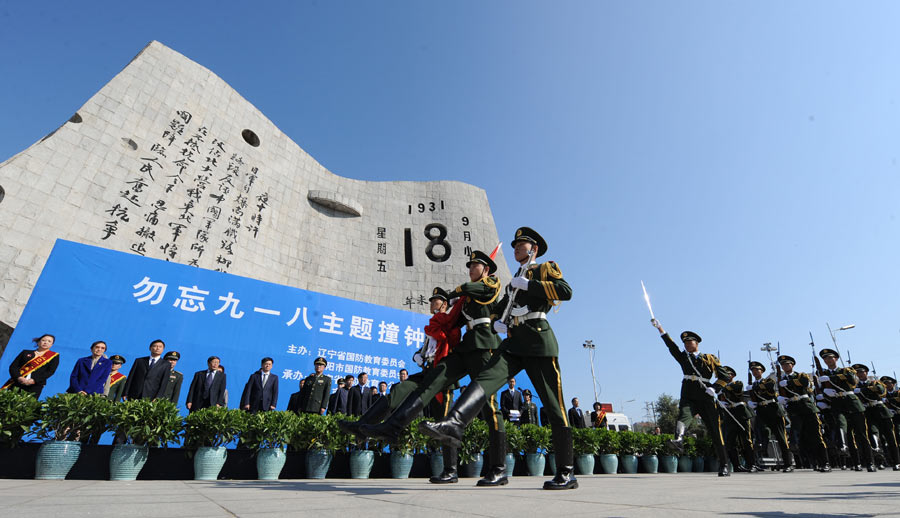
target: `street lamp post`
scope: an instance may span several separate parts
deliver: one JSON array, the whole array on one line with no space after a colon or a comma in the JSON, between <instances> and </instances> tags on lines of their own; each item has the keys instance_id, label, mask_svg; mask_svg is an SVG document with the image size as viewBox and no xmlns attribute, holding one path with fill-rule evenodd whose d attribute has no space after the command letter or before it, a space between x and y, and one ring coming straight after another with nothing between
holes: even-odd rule
<instances>
[{"instance_id":1,"label":"street lamp post","mask_svg":"<svg viewBox=\"0 0 900 518\"><path fill-rule=\"evenodd\" d=\"M593 385L594 398L594 402L599 401L597 387L597 383L595 375L594 366L594 354L596 346L594 344L592 340L586 340L582 346L589 351L591 373Z\"/></svg>"},{"instance_id":2,"label":"street lamp post","mask_svg":"<svg viewBox=\"0 0 900 518\"><path fill-rule=\"evenodd\" d=\"M832 339L835 350L838 354L841 361L842 366L844 366L843 356L841 354L836 342L835 331L842 331L851 329L855 328L855 324L851 324L843 326L835 330L831 330L829 323L825 322L829 332Z\"/></svg>"}]
</instances>

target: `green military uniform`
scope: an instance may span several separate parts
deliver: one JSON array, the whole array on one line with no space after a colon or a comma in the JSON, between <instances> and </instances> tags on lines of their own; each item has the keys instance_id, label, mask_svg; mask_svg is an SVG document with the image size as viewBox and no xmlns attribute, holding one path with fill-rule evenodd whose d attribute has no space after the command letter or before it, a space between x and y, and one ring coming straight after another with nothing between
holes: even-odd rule
<instances>
[{"instance_id":1,"label":"green military uniform","mask_svg":"<svg viewBox=\"0 0 900 518\"><path fill-rule=\"evenodd\" d=\"M900 454L898 450L897 440L893 425L891 412L882 400L888 392L885 386L880 380L867 380L868 366L857 364L850 367L865 375L860 377L861 381L858 385L858 396L866 408L865 412L870 438L875 430L883 443L882 447L889 458L890 463L895 471L900 470Z\"/></svg>"},{"instance_id":2,"label":"green military uniform","mask_svg":"<svg viewBox=\"0 0 900 518\"><path fill-rule=\"evenodd\" d=\"M822 390L829 399L829 403L835 413L836 424L840 429L843 437L847 439L847 445L850 449L851 458L855 461L857 470L861 469L859 464L865 464L870 472L877 471L874 465L871 445L869 440L864 406L854 392L859 381L855 371L849 368L823 369L826 387ZM837 352L830 349L824 349L819 353L822 358L830 356L838 357Z\"/></svg>"},{"instance_id":3,"label":"green military uniform","mask_svg":"<svg viewBox=\"0 0 900 518\"><path fill-rule=\"evenodd\" d=\"M752 440L751 427L752 411L744 400L744 384L738 380L734 380L725 385L719 392L719 396L732 415L730 416L723 411L720 412L720 421L725 423L725 435L724 440L727 454L733 466L736 471L758 471L757 460ZM743 455L747 467L741 467L738 454L739 450ZM723 367L729 370L732 378L737 374L731 367Z\"/></svg>"},{"instance_id":4,"label":"green military uniform","mask_svg":"<svg viewBox=\"0 0 900 518\"><path fill-rule=\"evenodd\" d=\"M448 418L437 423L423 423L422 432L444 441L458 442L462 434L462 430L474 417L474 411L482 400L493 397L508 380L524 369L543 403L551 424L557 463L557 477L544 485L545 489L568 489L578 487L574 475L571 431L566 415L558 357L558 342L546 318L548 311L560 302L572 299L572 289L564 279L560 267L552 261L539 264L528 263L520 267L495 310L502 315L510 305L508 323L500 323L500 328L507 324L507 338L501 343L499 353L494 355L457 401ZM532 243L532 250L537 249L537 257L541 256L547 249L546 242L535 230L521 226L512 242L514 248L518 242ZM493 430L500 429L502 420L497 412L495 419L499 422L488 422ZM491 437L491 450L502 447L496 444L499 438ZM520 287L514 292L514 285Z\"/></svg>"},{"instance_id":5,"label":"green military uniform","mask_svg":"<svg viewBox=\"0 0 900 518\"><path fill-rule=\"evenodd\" d=\"M890 384L892 389L885 394L883 401L891 413L895 434L900 439L900 391L896 390L896 380L889 376L881 376L880 381L886 385Z\"/></svg>"},{"instance_id":6,"label":"green military uniform","mask_svg":"<svg viewBox=\"0 0 900 518\"><path fill-rule=\"evenodd\" d=\"M111 371L110 376L108 381L109 385L109 389L106 395L108 399L114 402L118 402L122 400L126 383L127 376L119 372L121 368L119 370ZM113 364L117 364L122 365L126 363L126 359L120 355L114 355L109 358Z\"/></svg>"},{"instance_id":7,"label":"green military uniform","mask_svg":"<svg viewBox=\"0 0 900 518\"><path fill-rule=\"evenodd\" d=\"M163 378L157 397L159 399L166 399L177 405L181 387L183 380L183 374L171 368ZM176 351L169 351L163 358L164 361L173 360L177 361L180 360L180 354Z\"/></svg>"},{"instance_id":8,"label":"green military uniform","mask_svg":"<svg viewBox=\"0 0 900 518\"><path fill-rule=\"evenodd\" d=\"M519 422L520 425L525 424L532 424L540 426L539 417L539 411L537 406L533 401L526 401L522 407ZM527 389L523 392L523 396L526 394L530 396L531 392Z\"/></svg>"},{"instance_id":9,"label":"green military uniform","mask_svg":"<svg viewBox=\"0 0 900 518\"><path fill-rule=\"evenodd\" d=\"M787 436L785 418L787 414L778 401L778 383L772 376L754 380L749 390L751 400L756 406L756 414L763 447L767 446L771 433L778 444L783 456L783 470L787 472L793 471L793 456ZM751 362L751 368L758 367L765 373L765 368L760 362Z\"/></svg>"},{"instance_id":10,"label":"green military uniform","mask_svg":"<svg viewBox=\"0 0 900 518\"><path fill-rule=\"evenodd\" d=\"M729 374L722 367L717 357L711 354L691 354L677 346L667 333L663 333L661 336L671 355L681 367L683 375L679 403L679 414L676 426L676 436L673 444L680 446L682 438L694 415L699 414L713 443L720 466L720 476L728 476L727 464L728 460L721 428L721 420L718 413L716 399L707 392L708 387L713 388L711 380L714 375L719 378L713 390L720 389L726 385L724 379ZM695 333L686 331L681 334L682 341L693 340L700 342L701 338Z\"/></svg>"},{"instance_id":11,"label":"green military uniform","mask_svg":"<svg viewBox=\"0 0 900 518\"><path fill-rule=\"evenodd\" d=\"M796 436L801 448L809 452L808 459L816 459L819 471L827 472L831 470L828 460L826 445L822 433L822 425L819 415L818 407L813 401L815 387L810 377L807 373L793 371L789 374L783 374L778 383L779 387L779 392L785 403L792 429ZM777 360L779 364L789 363L795 365L795 361L792 357L785 355L780 355Z\"/></svg>"},{"instance_id":12,"label":"green military uniform","mask_svg":"<svg viewBox=\"0 0 900 518\"><path fill-rule=\"evenodd\" d=\"M300 411L304 413L315 414L321 414L323 409L328 407L328 399L331 392L332 378L324 374L317 374L313 373L306 377L300 395ZM314 360L314 365L327 365L327 361L322 357L319 357Z\"/></svg>"}]
</instances>

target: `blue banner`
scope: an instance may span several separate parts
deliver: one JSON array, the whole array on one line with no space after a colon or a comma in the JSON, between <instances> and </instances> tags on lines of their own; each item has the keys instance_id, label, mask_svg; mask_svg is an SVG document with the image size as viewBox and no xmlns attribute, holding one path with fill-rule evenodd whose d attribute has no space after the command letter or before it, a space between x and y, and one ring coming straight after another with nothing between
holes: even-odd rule
<instances>
[{"instance_id":1,"label":"blue banner","mask_svg":"<svg viewBox=\"0 0 900 518\"><path fill-rule=\"evenodd\" d=\"M0 363L4 375L20 350L34 348L31 339L47 333L57 336L52 350L60 354L59 368L47 383L43 396L66 391L75 360L90 355L90 344L100 339L108 344L107 355L122 354L128 361L119 372L127 374L138 357L149 356L149 343L157 338L166 342L166 351L178 351L182 357L175 369L185 374L178 406L185 412L185 398L194 372L205 369L208 356L217 355L225 367L230 407L237 408L244 385L251 374L259 369L262 357L274 358L273 373L279 377L278 410L285 409L291 393L299 390L299 380L313 371L313 359L321 355L329 361L325 373L334 378L367 371L370 386L377 386L379 381L397 382L399 369L420 370L410 358L423 343L428 316L237 276L66 241L57 240Z\"/></svg>"}]
</instances>

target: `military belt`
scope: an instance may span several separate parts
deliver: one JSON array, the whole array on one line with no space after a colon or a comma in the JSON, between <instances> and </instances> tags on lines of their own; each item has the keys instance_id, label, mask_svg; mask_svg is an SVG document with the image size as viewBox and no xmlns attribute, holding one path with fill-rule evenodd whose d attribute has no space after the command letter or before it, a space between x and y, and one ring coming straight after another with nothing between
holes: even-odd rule
<instances>
[{"instance_id":1,"label":"military belt","mask_svg":"<svg viewBox=\"0 0 900 518\"><path fill-rule=\"evenodd\" d=\"M794 402L799 401L803 399L809 399L809 395L802 395L798 396L795 396L787 398L788 400L789 401Z\"/></svg>"},{"instance_id":2,"label":"military belt","mask_svg":"<svg viewBox=\"0 0 900 518\"><path fill-rule=\"evenodd\" d=\"M776 403L776 400L772 399L770 400L763 400L758 403L760 405L766 405Z\"/></svg>"},{"instance_id":3,"label":"military belt","mask_svg":"<svg viewBox=\"0 0 900 518\"><path fill-rule=\"evenodd\" d=\"M520 316L513 316L510 327L514 327L524 323L529 320L546 319L546 312L529 312L524 315Z\"/></svg>"},{"instance_id":4,"label":"military belt","mask_svg":"<svg viewBox=\"0 0 900 518\"><path fill-rule=\"evenodd\" d=\"M846 396L850 396L854 394L854 392L852 391L843 391L837 393L837 396L845 397Z\"/></svg>"},{"instance_id":5,"label":"military belt","mask_svg":"<svg viewBox=\"0 0 900 518\"><path fill-rule=\"evenodd\" d=\"M683 378L685 380L690 380L694 381L698 380L703 382L706 383L710 382L710 378L703 378L696 375L684 375Z\"/></svg>"},{"instance_id":6,"label":"military belt","mask_svg":"<svg viewBox=\"0 0 900 518\"><path fill-rule=\"evenodd\" d=\"M863 404L868 408L870 408L874 407L878 405L882 405L885 404L881 401L875 401L871 402L867 402Z\"/></svg>"},{"instance_id":7,"label":"military belt","mask_svg":"<svg viewBox=\"0 0 900 518\"><path fill-rule=\"evenodd\" d=\"M485 318L480 318L467 321L467 330L471 330L478 325L483 324L488 324L492 321L490 317L483 317Z\"/></svg>"},{"instance_id":8,"label":"military belt","mask_svg":"<svg viewBox=\"0 0 900 518\"><path fill-rule=\"evenodd\" d=\"M743 405L747 405L746 404L745 402L733 402L728 405L732 408Z\"/></svg>"}]
</instances>

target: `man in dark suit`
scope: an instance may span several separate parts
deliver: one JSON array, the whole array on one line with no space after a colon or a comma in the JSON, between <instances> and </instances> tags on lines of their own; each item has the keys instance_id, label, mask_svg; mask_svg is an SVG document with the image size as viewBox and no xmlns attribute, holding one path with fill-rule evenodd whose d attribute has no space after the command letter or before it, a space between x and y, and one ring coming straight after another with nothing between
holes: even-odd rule
<instances>
[{"instance_id":1,"label":"man in dark suit","mask_svg":"<svg viewBox=\"0 0 900 518\"><path fill-rule=\"evenodd\" d=\"M163 378L170 370L168 363L161 358L166 344L161 340L155 340L149 345L150 356L137 358L126 379L123 399L128 400L157 397Z\"/></svg>"},{"instance_id":2,"label":"man in dark suit","mask_svg":"<svg viewBox=\"0 0 900 518\"><path fill-rule=\"evenodd\" d=\"M388 386L386 381L381 381L378 385L378 390L377 394L373 395L372 400L372 405L376 404L380 399L388 396L387 391Z\"/></svg>"},{"instance_id":3,"label":"man in dark suit","mask_svg":"<svg viewBox=\"0 0 900 518\"><path fill-rule=\"evenodd\" d=\"M572 403L573 407L568 410L568 419L572 428L585 428L585 424L584 415L582 411L579 407L579 403L578 398L572 398Z\"/></svg>"},{"instance_id":4,"label":"man in dark suit","mask_svg":"<svg viewBox=\"0 0 900 518\"><path fill-rule=\"evenodd\" d=\"M329 400L328 414L349 414L350 404L350 391L354 378L352 375L347 375L343 380L339 379L337 389Z\"/></svg>"},{"instance_id":5,"label":"man in dark suit","mask_svg":"<svg viewBox=\"0 0 900 518\"><path fill-rule=\"evenodd\" d=\"M299 385L299 390L296 392L291 394L289 398L288 404L286 410L291 411L299 415L302 411L300 403L301 403L303 390L305 379L301 379Z\"/></svg>"},{"instance_id":6,"label":"man in dark suit","mask_svg":"<svg viewBox=\"0 0 900 518\"><path fill-rule=\"evenodd\" d=\"M220 359L216 356L210 356L207 361L208 369L198 371L194 374L187 397L186 406L190 412L194 412L203 408L214 406L225 406L225 402L226 374L218 370Z\"/></svg>"},{"instance_id":7,"label":"man in dark suit","mask_svg":"<svg viewBox=\"0 0 900 518\"><path fill-rule=\"evenodd\" d=\"M166 376L164 376L157 395L157 399L165 399L170 401L177 406L181 388L183 381L183 373L175 371L175 367L181 355L176 351L171 351L166 353L163 359L169 364L170 368Z\"/></svg>"},{"instance_id":8,"label":"man in dark suit","mask_svg":"<svg viewBox=\"0 0 900 518\"><path fill-rule=\"evenodd\" d=\"M524 399L521 391L515 387L516 381L513 376L508 379L508 389L502 392L500 397L501 411L504 419L514 423L519 423L522 408L524 403Z\"/></svg>"},{"instance_id":9,"label":"man in dark suit","mask_svg":"<svg viewBox=\"0 0 900 518\"><path fill-rule=\"evenodd\" d=\"M105 385L112 368L112 362L104 356L107 346L104 341L95 341L91 347L91 356L84 357L77 360L70 376L70 386L66 392L73 393L79 393L84 395L103 394Z\"/></svg>"},{"instance_id":10,"label":"man in dark suit","mask_svg":"<svg viewBox=\"0 0 900 518\"><path fill-rule=\"evenodd\" d=\"M371 405L372 401L372 396L368 386L367 387L368 377L367 372L360 372L358 376L358 384L350 389L350 393L349 414L360 416L366 412Z\"/></svg>"},{"instance_id":11,"label":"man in dark suit","mask_svg":"<svg viewBox=\"0 0 900 518\"><path fill-rule=\"evenodd\" d=\"M332 384L332 378L324 374L324 370L327 365L327 360L323 357L317 357L314 361L314 373L309 375L305 380L301 382L301 391L299 404L300 412L315 414L325 414Z\"/></svg>"},{"instance_id":12,"label":"man in dark suit","mask_svg":"<svg viewBox=\"0 0 900 518\"><path fill-rule=\"evenodd\" d=\"M253 413L260 411L266 411L275 410L278 398L278 377L271 373L273 363L273 359L269 357L264 357L261 362L261 366L260 370L252 374L245 385L241 398L240 408Z\"/></svg>"}]
</instances>

